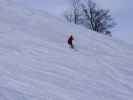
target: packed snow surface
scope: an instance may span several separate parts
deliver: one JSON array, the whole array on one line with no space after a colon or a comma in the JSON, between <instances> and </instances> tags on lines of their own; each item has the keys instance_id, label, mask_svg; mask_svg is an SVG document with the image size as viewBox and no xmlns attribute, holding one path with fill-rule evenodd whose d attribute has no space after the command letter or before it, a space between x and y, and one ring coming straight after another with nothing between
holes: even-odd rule
<instances>
[{"instance_id":1,"label":"packed snow surface","mask_svg":"<svg viewBox=\"0 0 133 100\"><path fill-rule=\"evenodd\" d=\"M121 41L98 34L87 30L79 26L72 25L65 22L46 13L42 12L38 10L34 10L27 8L20 7L16 4L16 0L0 0L0 100L132 100L133 98L133 47ZM67 40L70 34L73 34L75 39L74 43L76 48L71 50L67 44Z\"/></svg>"}]
</instances>

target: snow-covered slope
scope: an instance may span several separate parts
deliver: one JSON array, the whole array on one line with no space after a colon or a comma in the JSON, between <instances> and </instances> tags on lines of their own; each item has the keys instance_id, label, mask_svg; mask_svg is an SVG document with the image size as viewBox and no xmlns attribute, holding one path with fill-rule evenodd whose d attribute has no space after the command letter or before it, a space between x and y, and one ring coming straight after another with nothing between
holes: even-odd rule
<instances>
[{"instance_id":1,"label":"snow-covered slope","mask_svg":"<svg viewBox=\"0 0 133 100\"><path fill-rule=\"evenodd\" d=\"M126 44L121 41L106 37L87 30L81 27L73 25L68 24L54 17L40 11L22 8L15 4L15 0L0 0L0 100L132 100L133 96L133 48ZM70 34L73 34L75 38L75 42L76 50L71 50L68 46L66 40Z\"/></svg>"}]
</instances>

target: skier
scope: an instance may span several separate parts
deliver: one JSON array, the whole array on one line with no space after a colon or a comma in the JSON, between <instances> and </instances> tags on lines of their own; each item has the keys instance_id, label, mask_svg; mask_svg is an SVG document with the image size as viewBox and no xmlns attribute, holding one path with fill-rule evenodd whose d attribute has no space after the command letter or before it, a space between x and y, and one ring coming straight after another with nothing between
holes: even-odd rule
<instances>
[{"instance_id":1,"label":"skier","mask_svg":"<svg viewBox=\"0 0 133 100\"><path fill-rule=\"evenodd\" d=\"M74 39L72 35L68 38L68 45L72 48L74 48L73 42L72 42Z\"/></svg>"}]
</instances>

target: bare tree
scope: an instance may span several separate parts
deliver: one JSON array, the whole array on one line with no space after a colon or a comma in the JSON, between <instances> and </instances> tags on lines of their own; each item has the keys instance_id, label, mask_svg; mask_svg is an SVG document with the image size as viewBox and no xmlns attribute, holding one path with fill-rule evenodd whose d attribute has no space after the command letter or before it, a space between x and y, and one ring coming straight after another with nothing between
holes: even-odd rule
<instances>
[{"instance_id":1,"label":"bare tree","mask_svg":"<svg viewBox=\"0 0 133 100\"><path fill-rule=\"evenodd\" d=\"M80 0L71 0L72 2L73 11L74 17L74 23L77 24L78 22L79 12L80 14L79 8L80 4Z\"/></svg>"},{"instance_id":2,"label":"bare tree","mask_svg":"<svg viewBox=\"0 0 133 100\"><path fill-rule=\"evenodd\" d=\"M106 34L106 35L109 34L107 35L111 34L111 30L110 32L109 29L113 28L115 24L114 23L112 17L111 19L110 11L108 10L101 9L96 6L96 3L92 2L91 0L87 0L87 2L82 4L82 10L84 14L83 22L84 22L83 24L88 28L94 31L95 31Z\"/></svg>"},{"instance_id":3,"label":"bare tree","mask_svg":"<svg viewBox=\"0 0 133 100\"><path fill-rule=\"evenodd\" d=\"M110 14L110 10L108 10L102 9L97 7L96 3L90 0L71 0L71 4L72 8L69 12L70 13L65 13L65 18L66 18L68 22L72 22L76 24L80 24L83 25L89 29L94 30L92 31L96 31L100 33L104 33L103 34L111 36L111 31L109 30L115 26L115 24L113 20L111 15Z\"/></svg>"},{"instance_id":4,"label":"bare tree","mask_svg":"<svg viewBox=\"0 0 133 100\"><path fill-rule=\"evenodd\" d=\"M65 11L65 14L64 15L68 22L72 22L76 24L79 24L79 18L81 14L80 13L80 0L70 0L71 8L69 11Z\"/></svg>"},{"instance_id":5,"label":"bare tree","mask_svg":"<svg viewBox=\"0 0 133 100\"><path fill-rule=\"evenodd\" d=\"M74 15L73 17L73 13L70 9L69 11L65 11L64 16L67 21L68 22L72 23L74 18L73 19Z\"/></svg>"}]
</instances>

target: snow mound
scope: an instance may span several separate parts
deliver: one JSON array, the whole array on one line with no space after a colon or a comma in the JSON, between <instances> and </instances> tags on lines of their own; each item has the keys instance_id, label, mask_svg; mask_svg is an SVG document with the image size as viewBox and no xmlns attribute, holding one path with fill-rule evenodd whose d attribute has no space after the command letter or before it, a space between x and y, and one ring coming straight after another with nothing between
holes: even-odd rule
<instances>
[{"instance_id":1,"label":"snow mound","mask_svg":"<svg viewBox=\"0 0 133 100\"><path fill-rule=\"evenodd\" d=\"M28 9L20 7L16 4L10 0L2 0L0 2L0 100L89 100L87 99L96 100L132 100L133 96L133 77L132 79L133 73L133 48L129 45L126 44L121 41L117 40L94 33L96 32L89 31L79 26L72 25L65 22L46 13L36 10ZM69 48L66 41L70 34L74 34L75 40L74 45L75 43L76 51ZM10 1L10 5L6 5Z\"/></svg>"}]
</instances>

